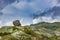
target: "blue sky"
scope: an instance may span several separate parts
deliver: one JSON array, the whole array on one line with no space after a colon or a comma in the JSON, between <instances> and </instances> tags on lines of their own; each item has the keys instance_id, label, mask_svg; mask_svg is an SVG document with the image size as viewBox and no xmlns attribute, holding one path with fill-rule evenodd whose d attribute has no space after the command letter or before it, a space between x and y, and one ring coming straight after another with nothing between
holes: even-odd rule
<instances>
[{"instance_id":1,"label":"blue sky","mask_svg":"<svg viewBox=\"0 0 60 40\"><path fill-rule=\"evenodd\" d=\"M46 16L40 17L42 18L39 17L34 19L34 17L36 17L41 14L41 13L50 9L57 5L58 6L59 6L58 3L59 5L59 0L9 0L3 1L5 0L0 0L1 4L0 2L1 7L0 5L0 13L1 11L0 15L2 13L1 17L0 18L0 26L6 26L13 25L12 22L13 21L18 19L19 20L20 20L22 25L29 25L33 23L42 22L42 20L46 22L48 20L49 23L50 21L51 23L52 19L54 23L55 21L56 20L59 18L53 20L50 16L48 18L50 19L47 19L47 17L49 14ZM38 10L40 13L37 13ZM50 14L51 15L54 13ZM1 10L1 8L2 8L2 9ZM46 14L46 13L45 12L45 14ZM43 15L44 15L44 14L43 13Z\"/></svg>"}]
</instances>

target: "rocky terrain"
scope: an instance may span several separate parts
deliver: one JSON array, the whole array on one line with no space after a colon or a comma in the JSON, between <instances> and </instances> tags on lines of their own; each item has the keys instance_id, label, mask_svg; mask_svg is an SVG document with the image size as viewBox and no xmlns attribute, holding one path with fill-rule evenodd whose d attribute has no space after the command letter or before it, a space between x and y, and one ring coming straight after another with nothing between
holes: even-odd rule
<instances>
[{"instance_id":1,"label":"rocky terrain","mask_svg":"<svg viewBox=\"0 0 60 40\"><path fill-rule=\"evenodd\" d=\"M0 40L60 40L60 22L56 22L54 23L44 23L40 24L42 23L38 24L40 23L36 24L32 24L31 26L5 26L1 28L0 29Z\"/></svg>"}]
</instances>

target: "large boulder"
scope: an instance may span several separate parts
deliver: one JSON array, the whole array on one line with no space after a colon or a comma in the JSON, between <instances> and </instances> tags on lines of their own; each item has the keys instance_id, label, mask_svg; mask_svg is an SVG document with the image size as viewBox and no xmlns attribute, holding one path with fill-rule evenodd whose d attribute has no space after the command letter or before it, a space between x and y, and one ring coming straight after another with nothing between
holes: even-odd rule
<instances>
[{"instance_id":1,"label":"large boulder","mask_svg":"<svg viewBox=\"0 0 60 40\"><path fill-rule=\"evenodd\" d=\"M21 24L19 20L15 20L14 22L13 20L13 25L16 26L21 26Z\"/></svg>"}]
</instances>

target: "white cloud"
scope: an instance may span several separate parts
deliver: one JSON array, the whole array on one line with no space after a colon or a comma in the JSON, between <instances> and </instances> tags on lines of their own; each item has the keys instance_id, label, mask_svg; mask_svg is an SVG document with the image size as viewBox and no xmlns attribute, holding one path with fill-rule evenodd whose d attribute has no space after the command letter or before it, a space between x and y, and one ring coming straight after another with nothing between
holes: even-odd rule
<instances>
[{"instance_id":1,"label":"white cloud","mask_svg":"<svg viewBox=\"0 0 60 40\"><path fill-rule=\"evenodd\" d=\"M0 29L2 25L2 21L0 21Z\"/></svg>"},{"instance_id":2,"label":"white cloud","mask_svg":"<svg viewBox=\"0 0 60 40\"><path fill-rule=\"evenodd\" d=\"M59 0L52 0L51 3L51 7L58 6L60 6Z\"/></svg>"},{"instance_id":3,"label":"white cloud","mask_svg":"<svg viewBox=\"0 0 60 40\"><path fill-rule=\"evenodd\" d=\"M6 26L13 26L12 21L8 21L10 22L7 22L3 25Z\"/></svg>"},{"instance_id":4,"label":"white cloud","mask_svg":"<svg viewBox=\"0 0 60 40\"><path fill-rule=\"evenodd\" d=\"M3 9L1 11L2 13L7 14L12 14L13 13L12 10L13 6L7 5L9 6L7 6Z\"/></svg>"},{"instance_id":5,"label":"white cloud","mask_svg":"<svg viewBox=\"0 0 60 40\"><path fill-rule=\"evenodd\" d=\"M23 1L21 1L18 3L15 2L15 3L11 5L17 8L18 9L23 9L28 6L28 3Z\"/></svg>"},{"instance_id":6,"label":"white cloud","mask_svg":"<svg viewBox=\"0 0 60 40\"><path fill-rule=\"evenodd\" d=\"M12 21L8 21L6 22L0 21L0 28L3 26L13 26L13 21L15 20L19 20L17 19L13 19ZM21 26L30 25L30 23L24 20L27 20L22 18L20 21L21 25Z\"/></svg>"},{"instance_id":7,"label":"white cloud","mask_svg":"<svg viewBox=\"0 0 60 40\"><path fill-rule=\"evenodd\" d=\"M30 10L36 11L41 9L42 11L47 8L51 8L49 7L54 6L57 4L57 0L33 0L35 1L32 0L32 2L26 2L26 0L22 0L19 2L15 2L9 5L2 10L3 13L10 13L8 14L12 13L10 14L14 13L14 12L13 8L17 8L14 10L21 10L22 11L27 9L28 8L32 8Z\"/></svg>"},{"instance_id":8,"label":"white cloud","mask_svg":"<svg viewBox=\"0 0 60 40\"><path fill-rule=\"evenodd\" d=\"M39 17L33 20L33 24L35 24L41 22L47 22L51 23L56 22L60 22L60 19L58 18L52 19L52 17L47 17L43 16L45 17Z\"/></svg>"},{"instance_id":9,"label":"white cloud","mask_svg":"<svg viewBox=\"0 0 60 40\"><path fill-rule=\"evenodd\" d=\"M14 15L17 15L15 13L17 13L20 12L22 10L22 12L28 8L32 8L30 9L30 12L32 9L34 11L40 10L41 8L43 10L50 7L55 6L57 5L57 0L34 0L33 2L20 1L18 4L17 2L12 3L11 5L9 5L2 10L3 13L7 13L8 14L8 13L11 14L14 13ZM39 18L33 20L33 23L38 23L39 22L45 21L45 22L55 22L55 21L60 21L58 19L55 19L54 20L51 17L39 17ZM10 26L13 25L11 21L5 23L4 26L9 26L10 25ZM29 25L30 23L24 23L24 22L22 23L23 25ZM1 24L3 25L3 23L0 23ZM25 14L23 13L23 15ZM14 9L14 10L11 9ZM17 8L15 9L15 8ZM14 11L15 10L15 11ZM37 14L37 13L36 14ZM30 15L29 15L30 16ZM8 19L9 20L9 19ZM29 22L29 21L28 21Z\"/></svg>"},{"instance_id":10,"label":"white cloud","mask_svg":"<svg viewBox=\"0 0 60 40\"><path fill-rule=\"evenodd\" d=\"M52 6L56 6L57 4L57 0L52 0L51 3Z\"/></svg>"},{"instance_id":11,"label":"white cloud","mask_svg":"<svg viewBox=\"0 0 60 40\"><path fill-rule=\"evenodd\" d=\"M6 22L4 22L0 21L0 28L3 26L13 26L12 21Z\"/></svg>"},{"instance_id":12,"label":"white cloud","mask_svg":"<svg viewBox=\"0 0 60 40\"><path fill-rule=\"evenodd\" d=\"M0 25L2 22L3 21L0 21Z\"/></svg>"}]
</instances>

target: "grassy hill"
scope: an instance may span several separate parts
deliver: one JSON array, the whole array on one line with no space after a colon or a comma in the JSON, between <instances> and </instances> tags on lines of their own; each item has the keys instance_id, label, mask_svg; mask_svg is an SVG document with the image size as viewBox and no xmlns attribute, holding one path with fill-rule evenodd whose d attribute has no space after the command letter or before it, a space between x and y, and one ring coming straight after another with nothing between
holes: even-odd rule
<instances>
[{"instance_id":1,"label":"grassy hill","mask_svg":"<svg viewBox=\"0 0 60 40\"><path fill-rule=\"evenodd\" d=\"M41 23L43 24L39 23L37 24L33 24L33 26L5 26L1 28L0 29L0 40L60 40L60 22L56 22L54 23Z\"/></svg>"}]
</instances>

